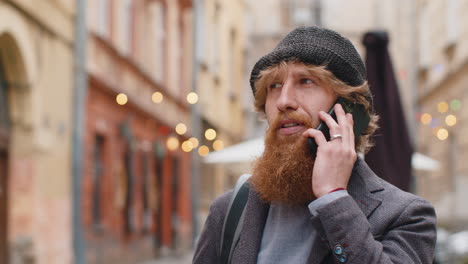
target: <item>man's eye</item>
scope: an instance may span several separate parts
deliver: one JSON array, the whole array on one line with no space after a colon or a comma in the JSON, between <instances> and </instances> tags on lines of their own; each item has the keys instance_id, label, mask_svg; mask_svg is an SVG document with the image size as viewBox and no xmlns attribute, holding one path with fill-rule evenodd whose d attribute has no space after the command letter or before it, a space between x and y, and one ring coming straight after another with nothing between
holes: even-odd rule
<instances>
[{"instance_id":1,"label":"man's eye","mask_svg":"<svg viewBox=\"0 0 468 264\"><path fill-rule=\"evenodd\" d=\"M271 89L275 88L279 88L283 85L279 83L273 83L271 84L270 84L269 88Z\"/></svg>"},{"instance_id":2,"label":"man's eye","mask_svg":"<svg viewBox=\"0 0 468 264\"><path fill-rule=\"evenodd\" d=\"M307 78L303 78L300 80L301 84L312 84L315 82L311 79Z\"/></svg>"}]
</instances>

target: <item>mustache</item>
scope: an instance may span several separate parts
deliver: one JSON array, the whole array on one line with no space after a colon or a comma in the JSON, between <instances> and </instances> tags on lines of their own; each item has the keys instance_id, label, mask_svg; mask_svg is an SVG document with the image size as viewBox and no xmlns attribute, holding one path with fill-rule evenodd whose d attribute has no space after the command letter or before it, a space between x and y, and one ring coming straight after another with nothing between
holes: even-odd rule
<instances>
[{"instance_id":1,"label":"mustache","mask_svg":"<svg viewBox=\"0 0 468 264\"><path fill-rule=\"evenodd\" d=\"M278 114L275 118L270 126L270 130L277 130L281 128L281 122L284 120L292 120L298 123L304 124L304 126L308 128L312 128L312 122L310 117L306 115L300 114L294 111L289 111L291 112L283 112Z\"/></svg>"}]
</instances>

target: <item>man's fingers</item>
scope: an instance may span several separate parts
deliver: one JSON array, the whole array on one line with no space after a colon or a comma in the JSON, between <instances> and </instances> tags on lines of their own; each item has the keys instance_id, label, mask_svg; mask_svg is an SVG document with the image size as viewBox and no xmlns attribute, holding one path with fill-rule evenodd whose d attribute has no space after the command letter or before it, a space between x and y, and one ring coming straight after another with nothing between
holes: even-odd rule
<instances>
[{"instance_id":1,"label":"man's fingers","mask_svg":"<svg viewBox=\"0 0 468 264\"><path fill-rule=\"evenodd\" d=\"M304 131L305 132L301 135L305 137L310 137L314 138L318 146L328 143L325 137L321 131L311 128Z\"/></svg>"},{"instance_id":2,"label":"man's fingers","mask_svg":"<svg viewBox=\"0 0 468 264\"><path fill-rule=\"evenodd\" d=\"M329 114L323 111L320 111L319 114L319 118L324 121L327 126L328 127L331 134L340 134L340 127L335 119Z\"/></svg>"}]
</instances>

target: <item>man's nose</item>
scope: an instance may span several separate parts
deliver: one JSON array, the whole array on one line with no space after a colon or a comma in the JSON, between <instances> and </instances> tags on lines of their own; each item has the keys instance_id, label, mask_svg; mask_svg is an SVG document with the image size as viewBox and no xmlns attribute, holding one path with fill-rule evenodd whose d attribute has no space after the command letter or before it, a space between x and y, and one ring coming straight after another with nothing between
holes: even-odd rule
<instances>
[{"instance_id":1,"label":"man's nose","mask_svg":"<svg viewBox=\"0 0 468 264\"><path fill-rule=\"evenodd\" d=\"M281 91L280 97L279 97L277 102L277 106L280 111L295 110L298 108L298 104L296 96L296 92L293 83L288 81L284 83L282 88Z\"/></svg>"}]
</instances>

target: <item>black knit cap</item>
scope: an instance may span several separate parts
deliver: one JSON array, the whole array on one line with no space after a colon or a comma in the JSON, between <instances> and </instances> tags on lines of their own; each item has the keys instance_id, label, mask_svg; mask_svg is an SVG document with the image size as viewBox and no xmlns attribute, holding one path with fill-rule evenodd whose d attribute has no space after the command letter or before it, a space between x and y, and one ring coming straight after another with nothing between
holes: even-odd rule
<instances>
[{"instance_id":1,"label":"black knit cap","mask_svg":"<svg viewBox=\"0 0 468 264\"><path fill-rule=\"evenodd\" d=\"M317 27L299 27L290 32L275 48L272 52L260 58L251 71L250 84L254 95L256 91L255 82L258 78L261 71L282 61L286 61L296 59L304 63L314 65L324 65L340 80L351 86L358 86L363 84L366 79L366 71L364 63L353 45L349 40L336 32L331 30Z\"/></svg>"}]
</instances>

